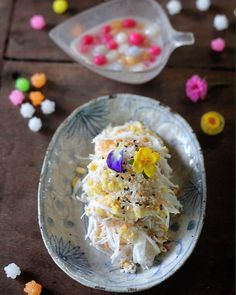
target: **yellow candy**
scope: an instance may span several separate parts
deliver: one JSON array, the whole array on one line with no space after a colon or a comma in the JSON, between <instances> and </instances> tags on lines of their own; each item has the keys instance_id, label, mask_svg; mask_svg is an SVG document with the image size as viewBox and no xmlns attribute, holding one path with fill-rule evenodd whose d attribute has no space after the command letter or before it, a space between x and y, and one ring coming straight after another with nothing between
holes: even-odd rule
<instances>
[{"instance_id":1,"label":"yellow candy","mask_svg":"<svg viewBox=\"0 0 236 295\"><path fill-rule=\"evenodd\" d=\"M222 132L224 128L225 122L223 116L217 112L211 111L202 115L201 120L201 127L204 133L208 134L209 135L216 135Z\"/></svg>"},{"instance_id":2,"label":"yellow candy","mask_svg":"<svg viewBox=\"0 0 236 295\"><path fill-rule=\"evenodd\" d=\"M68 8L68 2L65 0L55 0L53 3L52 7L54 12L58 14L62 14L66 12Z\"/></svg>"},{"instance_id":3,"label":"yellow candy","mask_svg":"<svg viewBox=\"0 0 236 295\"><path fill-rule=\"evenodd\" d=\"M124 61L127 66L131 66L134 65L140 61L135 57L131 56L126 56L124 59Z\"/></svg>"},{"instance_id":4,"label":"yellow candy","mask_svg":"<svg viewBox=\"0 0 236 295\"><path fill-rule=\"evenodd\" d=\"M113 20L115 21L111 22L111 26L114 31L120 31L122 28L122 24L121 20Z\"/></svg>"}]
</instances>

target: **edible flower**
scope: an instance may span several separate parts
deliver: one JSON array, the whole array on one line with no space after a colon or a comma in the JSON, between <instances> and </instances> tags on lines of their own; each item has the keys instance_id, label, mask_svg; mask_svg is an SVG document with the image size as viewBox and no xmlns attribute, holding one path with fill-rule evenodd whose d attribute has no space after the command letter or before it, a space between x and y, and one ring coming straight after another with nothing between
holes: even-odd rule
<instances>
[{"instance_id":1,"label":"edible flower","mask_svg":"<svg viewBox=\"0 0 236 295\"><path fill-rule=\"evenodd\" d=\"M202 101L205 97L207 93L208 86L206 80L197 75L193 75L191 78L186 81L185 89L186 95L192 102L197 102L200 98Z\"/></svg>"},{"instance_id":2,"label":"edible flower","mask_svg":"<svg viewBox=\"0 0 236 295\"><path fill-rule=\"evenodd\" d=\"M133 167L136 173L144 173L144 176L151 177L153 176L156 171L156 166L154 165L160 161L160 155L159 153L154 151L149 147L141 147L136 153L134 156L134 158Z\"/></svg>"},{"instance_id":3,"label":"edible flower","mask_svg":"<svg viewBox=\"0 0 236 295\"><path fill-rule=\"evenodd\" d=\"M204 133L208 134L209 135L216 135L222 132L224 128L225 122L223 116L217 112L211 111L202 115L201 120L201 127Z\"/></svg>"},{"instance_id":4,"label":"edible flower","mask_svg":"<svg viewBox=\"0 0 236 295\"><path fill-rule=\"evenodd\" d=\"M113 170L117 172L122 172L123 153L123 151L122 147L117 147L116 149L111 151L108 155L106 161L108 167Z\"/></svg>"}]
</instances>

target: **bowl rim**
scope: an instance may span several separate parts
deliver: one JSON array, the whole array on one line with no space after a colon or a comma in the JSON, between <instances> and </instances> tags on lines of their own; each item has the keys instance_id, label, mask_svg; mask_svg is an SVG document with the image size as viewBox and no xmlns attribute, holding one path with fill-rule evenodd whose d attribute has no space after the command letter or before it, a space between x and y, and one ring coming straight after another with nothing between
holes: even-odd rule
<instances>
[{"instance_id":1,"label":"bowl rim","mask_svg":"<svg viewBox=\"0 0 236 295\"><path fill-rule=\"evenodd\" d=\"M127 93L116 93L118 94L100 96L89 101L77 107L70 115L66 117L58 127L51 139L45 154L42 166L39 180L37 201L38 211L38 221L41 235L45 246L50 256L60 269L70 277L84 286L105 291L123 293L121 292L127 293L138 292L149 289L162 283L174 274L181 268L191 255L196 246L203 228L206 211L207 190L206 179L206 175L203 154L198 140L193 130L187 121L182 116L175 112L168 106L155 99L145 96ZM159 107L163 108L178 118L186 127L193 137L194 140L198 149L202 176L202 185L203 189L202 194L202 211L201 209L198 228L191 246L181 261L173 267L161 281L147 284L147 285L135 288L122 287L122 289L118 289L117 287L107 286L100 286L93 282L82 277L75 277L71 271L67 270L63 264L59 261L57 256L48 245L47 241L48 241L44 227L44 220L42 214L42 203L41 199L42 187L42 182L47 164L50 159L50 155L53 149L55 142L61 131L67 123L69 121L74 117L76 113L89 105L99 101L113 99L118 99L125 96L135 97L141 100L145 100L151 102Z\"/></svg>"}]
</instances>

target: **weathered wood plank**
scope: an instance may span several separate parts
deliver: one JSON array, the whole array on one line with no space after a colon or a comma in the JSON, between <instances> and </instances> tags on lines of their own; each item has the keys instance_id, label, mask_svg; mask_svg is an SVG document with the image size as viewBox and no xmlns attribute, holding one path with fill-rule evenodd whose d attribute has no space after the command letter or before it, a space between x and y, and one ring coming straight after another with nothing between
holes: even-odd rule
<instances>
[{"instance_id":1,"label":"weathered wood plank","mask_svg":"<svg viewBox=\"0 0 236 295\"><path fill-rule=\"evenodd\" d=\"M222 0L215 0L211 8L208 12L200 12L195 9L195 1L183 1L184 10L178 15L169 17L175 29L182 31L191 31L195 34L196 42L194 46L187 46L177 49L173 54L168 63L169 66L188 67L215 67L233 69L234 65L234 16L233 14L234 4L232 0L227 1L227 6ZM102 2L101 0L81 1L71 0L70 5L71 9L66 15L57 15L51 10L51 1L44 1L18 0L16 4L14 16L11 29L9 45L7 51L7 57L9 58L42 60L67 61L71 60L52 42L48 36L48 30L78 12L86 9ZM48 24L48 29L40 32L36 32L29 27L29 18L36 13L40 13L45 16ZM224 32L217 32L213 27L213 18L216 13L226 14L230 21L230 28ZM210 41L217 36L222 36L225 38L227 45L225 52L221 55L212 54L210 47ZM165 7L166 1L161 0L160 3Z\"/></svg>"},{"instance_id":2,"label":"weathered wood plank","mask_svg":"<svg viewBox=\"0 0 236 295\"><path fill-rule=\"evenodd\" d=\"M216 295L225 294L230 295L234 294L233 275L234 218L233 214L234 202L234 146L233 142L234 130L234 72L199 70L199 74L206 77L211 82L222 80L222 76L230 85L224 88L220 88L210 91L206 100L197 104L187 101L184 95L184 82L193 73L193 69L167 69L157 78L145 85L137 86L131 86L110 81L88 71L81 66L74 64L14 62L5 62L3 74L3 86L0 93L0 153L1 157L0 182L0 220L1 246L0 265L3 266L13 261L20 265L23 271L22 276L16 280L10 280L0 275L1 295L20 294L26 281L34 279L42 283L47 289L44 294L64 295L69 293L73 295L82 294L110 294L104 292L83 287L72 280L57 267L48 254L42 241L37 222L37 189L40 171L45 151L52 135L57 127L71 111L84 102L101 95L116 93L133 93L153 97L168 105L175 111L179 113L190 123L197 135L203 150L207 174L208 196L206 218L203 232L195 250L184 266L172 277L162 284L150 290L139 294L173 294ZM29 76L36 71L43 71L47 74L49 82L44 91L48 98L55 100L57 104L57 111L43 120L45 127L38 135L29 131L27 127L27 121L21 118L18 110L9 103L7 97L13 85L12 74L16 72ZM199 122L201 114L210 110L220 111L226 119L226 126L224 131L221 135L214 137L207 137L200 131Z\"/></svg>"}]
</instances>

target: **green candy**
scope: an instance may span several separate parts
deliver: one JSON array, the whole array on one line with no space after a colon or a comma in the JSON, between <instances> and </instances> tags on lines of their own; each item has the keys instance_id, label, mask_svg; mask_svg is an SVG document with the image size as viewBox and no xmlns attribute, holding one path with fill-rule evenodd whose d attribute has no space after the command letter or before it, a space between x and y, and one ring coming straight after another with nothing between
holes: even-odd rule
<instances>
[{"instance_id":1,"label":"green candy","mask_svg":"<svg viewBox=\"0 0 236 295\"><path fill-rule=\"evenodd\" d=\"M30 88L30 83L28 79L22 77L18 77L20 78L17 78L15 84L15 88L24 92L27 92Z\"/></svg>"}]
</instances>

